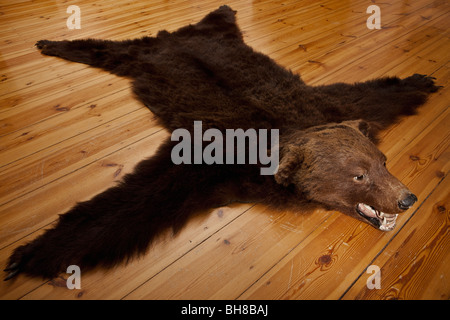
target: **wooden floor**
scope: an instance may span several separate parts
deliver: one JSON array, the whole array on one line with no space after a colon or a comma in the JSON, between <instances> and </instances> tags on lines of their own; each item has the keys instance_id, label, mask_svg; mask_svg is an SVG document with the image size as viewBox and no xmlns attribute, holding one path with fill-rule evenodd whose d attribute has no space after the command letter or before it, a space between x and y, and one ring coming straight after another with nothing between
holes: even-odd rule
<instances>
[{"instance_id":1,"label":"wooden floor","mask_svg":"<svg viewBox=\"0 0 450 320\"><path fill-rule=\"evenodd\" d=\"M450 81L450 4L447 0L383 1L356 0L352 1L324 0L231 1L227 3L238 12L237 19L248 44L301 75L311 85L361 81L387 75L408 76L415 73L433 75L444 88L432 96L417 116L410 117L384 133L380 148L388 157L388 168L419 197L419 202L410 210L400 216L395 231L384 233L338 212L317 211L312 214L297 212L273 212L260 205L235 205L214 210L206 218L192 221L179 236L162 240L143 258L110 271L98 270L82 275L80 291L66 289L66 274L50 282L19 276L15 281L0 282L0 298L5 299L450 299L449 179ZM39 39L63 40L92 37L118 40L156 34L161 29L172 31L187 24L199 21L204 15L220 6L224 1L153 0L149 1L75 1L81 10L81 30L69 30L66 25L68 2L40 0L36 1L3 1L0 8L0 265L4 266L12 249L38 236L76 202L88 199L117 182L142 159L151 155L168 133L156 125L152 114L132 97L129 81L86 66L40 55L34 44ZM381 30L368 30L366 7L377 3L381 9ZM367 280L373 275L366 270L371 264L381 269L381 288L368 289Z\"/></svg>"}]
</instances>

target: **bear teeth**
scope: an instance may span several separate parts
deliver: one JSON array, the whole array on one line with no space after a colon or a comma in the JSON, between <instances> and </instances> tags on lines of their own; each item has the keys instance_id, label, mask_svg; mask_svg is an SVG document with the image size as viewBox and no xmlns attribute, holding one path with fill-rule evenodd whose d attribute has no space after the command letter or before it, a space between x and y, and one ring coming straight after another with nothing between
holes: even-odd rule
<instances>
[{"instance_id":1,"label":"bear teeth","mask_svg":"<svg viewBox=\"0 0 450 320\"><path fill-rule=\"evenodd\" d=\"M389 231L393 230L396 225L396 221L398 214L385 214L381 225L379 228L380 230L385 231Z\"/></svg>"},{"instance_id":2,"label":"bear teeth","mask_svg":"<svg viewBox=\"0 0 450 320\"><path fill-rule=\"evenodd\" d=\"M377 218L378 219L380 224L378 228L383 231L389 231L393 230L396 224L396 221L398 214L388 214L381 211L379 211L370 206L366 204L361 203L358 205L358 209L367 217Z\"/></svg>"}]
</instances>

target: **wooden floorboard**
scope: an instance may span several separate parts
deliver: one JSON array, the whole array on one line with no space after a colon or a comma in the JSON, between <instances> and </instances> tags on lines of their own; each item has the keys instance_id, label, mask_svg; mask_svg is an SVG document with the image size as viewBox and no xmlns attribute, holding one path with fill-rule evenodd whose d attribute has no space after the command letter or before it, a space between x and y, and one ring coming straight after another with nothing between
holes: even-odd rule
<instances>
[{"instance_id":1,"label":"wooden floorboard","mask_svg":"<svg viewBox=\"0 0 450 320\"><path fill-rule=\"evenodd\" d=\"M242 1L233 0L227 3L237 12L237 20L247 43L298 74L309 84L318 85L339 82L353 82L394 75L405 77L414 73L431 74L442 87L417 113L383 132L380 148L388 157L387 167L419 197L419 203L399 217L397 229L384 233L338 212L318 210L314 212L276 212L259 205L234 205L212 210L209 214L194 220L175 238L169 234L159 240L144 257L112 270L97 270L82 275L82 289L69 291L65 285L66 274L49 282L21 276L14 281L0 283L0 299L450 299L449 192L450 139L449 88L450 71L449 56L450 4L446 1L365 1L312 0ZM215 0L190 1L186 0L140 2L128 1L76 1L82 10L81 30L68 30L66 25L68 3L43 0L38 2L16 2L0 4L0 202L0 264L4 265L13 248L32 240L51 226L61 214L79 201L86 200L116 183L142 159L151 156L168 133L158 125L152 114L132 96L129 81L86 66L41 55L33 45L42 38L55 40L84 38L123 39L152 35L163 29L171 31L198 20L223 3ZM367 7L373 4L380 5L382 30L370 30L366 27ZM377 265L381 271L381 289L369 289L367 267Z\"/></svg>"}]
</instances>

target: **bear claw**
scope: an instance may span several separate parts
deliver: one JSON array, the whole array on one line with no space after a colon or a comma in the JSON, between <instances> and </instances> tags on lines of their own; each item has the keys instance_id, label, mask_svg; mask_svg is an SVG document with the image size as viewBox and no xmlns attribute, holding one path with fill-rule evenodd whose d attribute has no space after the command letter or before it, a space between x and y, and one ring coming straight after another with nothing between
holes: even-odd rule
<instances>
[{"instance_id":1,"label":"bear claw","mask_svg":"<svg viewBox=\"0 0 450 320\"><path fill-rule=\"evenodd\" d=\"M5 276L4 281L7 281L13 278L18 274L20 273L19 263L17 262L13 262L9 264L4 270L6 272L10 271L6 277Z\"/></svg>"},{"instance_id":2,"label":"bear claw","mask_svg":"<svg viewBox=\"0 0 450 320\"><path fill-rule=\"evenodd\" d=\"M4 271L9 271L17 268L20 265L16 262L14 262L12 263L5 268Z\"/></svg>"},{"instance_id":3,"label":"bear claw","mask_svg":"<svg viewBox=\"0 0 450 320\"><path fill-rule=\"evenodd\" d=\"M435 83L436 78L435 77L416 73L416 74L413 75L405 79L407 83L419 89L420 90L427 92L435 92L439 90L442 86L437 86Z\"/></svg>"},{"instance_id":4,"label":"bear claw","mask_svg":"<svg viewBox=\"0 0 450 320\"><path fill-rule=\"evenodd\" d=\"M17 270L15 270L9 273L4 279L4 281L7 281L15 277L20 271L18 268Z\"/></svg>"}]
</instances>

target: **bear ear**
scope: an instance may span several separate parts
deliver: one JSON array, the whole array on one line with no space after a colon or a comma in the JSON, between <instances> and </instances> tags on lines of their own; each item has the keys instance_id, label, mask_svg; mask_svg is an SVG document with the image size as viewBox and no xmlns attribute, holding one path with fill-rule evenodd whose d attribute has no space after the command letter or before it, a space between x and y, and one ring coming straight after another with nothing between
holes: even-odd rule
<instances>
[{"instance_id":1,"label":"bear ear","mask_svg":"<svg viewBox=\"0 0 450 320\"><path fill-rule=\"evenodd\" d=\"M360 120L358 126L359 131L363 133L366 137L369 137L370 133L370 124L367 122L363 120Z\"/></svg>"},{"instance_id":2,"label":"bear ear","mask_svg":"<svg viewBox=\"0 0 450 320\"><path fill-rule=\"evenodd\" d=\"M375 142L377 139L376 137L378 133L381 129L381 127L376 124L377 123L367 121L360 119L359 120L349 121L345 121L344 123L359 131L365 136L369 138L371 140Z\"/></svg>"},{"instance_id":3,"label":"bear ear","mask_svg":"<svg viewBox=\"0 0 450 320\"><path fill-rule=\"evenodd\" d=\"M292 183L292 179L295 172L301 164L303 160L303 155L301 150L301 146L295 145L290 144L283 148L281 154L281 160L279 164L278 169L274 176L277 183L282 185L287 186Z\"/></svg>"}]
</instances>

